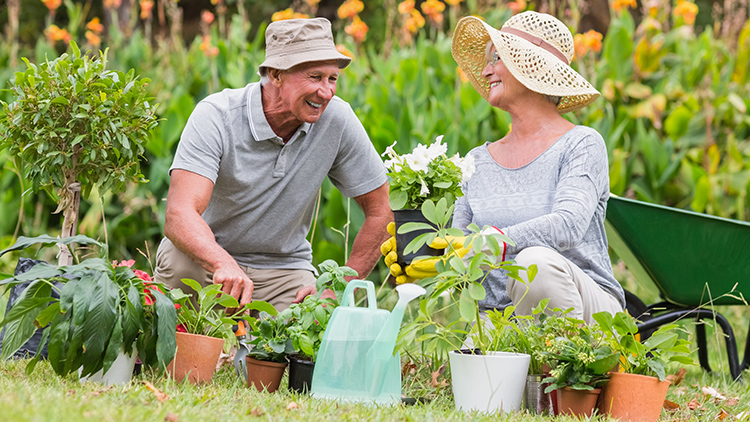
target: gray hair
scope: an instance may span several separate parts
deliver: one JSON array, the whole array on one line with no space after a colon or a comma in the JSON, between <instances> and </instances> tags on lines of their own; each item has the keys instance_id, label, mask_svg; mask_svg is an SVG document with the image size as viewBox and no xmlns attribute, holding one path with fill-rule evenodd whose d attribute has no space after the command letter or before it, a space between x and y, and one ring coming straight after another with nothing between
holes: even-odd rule
<instances>
[{"instance_id":1,"label":"gray hair","mask_svg":"<svg viewBox=\"0 0 750 422\"><path fill-rule=\"evenodd\" d=\"M550 102L556 106L560 106L559 105L563 97L559 96L555 96L551 95L543 94L544 99L545 99Z\"/></svg>"}]
</instances>

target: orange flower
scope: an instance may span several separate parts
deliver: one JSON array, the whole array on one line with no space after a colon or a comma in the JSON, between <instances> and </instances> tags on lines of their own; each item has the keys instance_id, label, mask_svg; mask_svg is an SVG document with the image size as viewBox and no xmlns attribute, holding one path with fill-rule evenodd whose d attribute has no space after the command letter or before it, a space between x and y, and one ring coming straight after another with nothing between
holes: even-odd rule
<instances>
[{"instance_id":1,"label":"orange flower","mask_svg":"<svg viewBox=\"0 0 750 422\"><path fill-rule=\"evenodd\" d=\"M431 16L441 14L445 9L445 4L438 0L428 0L421 4L422 12L426 15Z\"/></svg>"},{"instance_id":2,"label":"orange flower","mask_svg":"<svg viewBox=\"0 0 750 422\"><path fill-rule=\"evenodd\" d=\"M407 14L414 10L415 3L414 0L406 0L398 4L398 10L400 14Z\"/></svg>"},{"instance_id":3,"label":"orange flower","mask_svg":"<svg viewBox=\"0 0 750 422\"><path fill-rule=\"evenodd\" d=\"M54 11L58 9L60 6L62 2L62 0L41 0L50 11Z\"/></svg>"},{"instance_id":4,"label":"orange flower","mask_svg":"<svg viewBox=\"0 0 750 422\"><path fill-rule=\"evenodd\" d=\"M574 43L575 55L577 58L581 58L590 51L597 53L601 51L602 47L602 41L603 37L601 33L593 30L590 30L583 34L576 34L574 37Z\"/></svg>"},{"instance_id":5,"label":"orange flower","mask_svg":"<svg viewBox=\"0 0 750 422\"><path fill-rule=\"evenodd\" d=\"M467 76L463 70L459 65L458 67L457 65L456 70L457 75L462 83L465 83L469 81Z\"/></svg>"},{"instance_id":6,"label":"orange flower","mask_svg":"<svg viewBox=\"0 0 750 422\"><path fill-rule=\"evenodd\" d=\"M352 21L352 23L345 27L345 32L351 36L354 40L358 44L364 41L368 32L369 28L359 17L360 16L355 15Z\"/></svg>"},{"instance_id":7,"label":"orange flower","mask_svg":"<svg viewBox=\"0 0 750 422\"><path fill-rule=\"evenodd\" d=\"M103 0L103 4L106 9L119 8L121 5L121 0Z\"/></svg>"},{"instance_id":8,"label":"orange flower","mask_svg":"<svg viewBox=\"0 0 750 422\"><path fill-rule=\"evenodd\" d=\"M141 10L140 14L140 18L145 20L151 17L151 13L154 5L154 2L151 0L140 0L140 6Z\"/></svg>"},{"instance_id":9,"label":"orange flower","mask_svg":"<svg viewBox=\"0 0 750 422\"><path fill-rule=\"evenodd\" d=\"M71 36L66 29L61 29L55 25L50 25L44 32L48 39L52 42L63 41L67 43L71 40Z\"/></svg>"},{"instance_id":10,"label":"orange flower","mask_svg":"<svg viewBox=\"0 0 750 422\"><path fill-rule=\"evenodd\" d=\"M295 19L307 19L311 17L307 14L295 12L292 18Z\"/></svg>"},{"instance_id":11,"label":"orange flower","mask_svg":"<svg viewBox=\"0 0 750 422\"><path fill-rule=\"evenodd\" d=\"M305 2L308 6L312 7L316 7L319 4L320 0L305 0Z\"/></svg>"},{"instance_id":12,"label":"orange flower","mask_svg":"<svg viewBox=\"0 0 750 422\"><path fill-rule=\"evenodd\" d=\"M690 25L694 24L698 10L698 6L695 4L686 0L677 0L677 6L674 8L673 13L675 17L682 17L685 24Z\"/></svg>"},{"instance_id":13,"label":"orange flower","mask_svg":"<svg viewBox=\"0 0 750 422\"><path fill-rule=\"evenodd\" d=\"M204 53L207 57L211 58L217 56L219 53L219 49L216 47L211 45L211 38L208 34L202 37L202 41L200 45L200 48Z\"/></svg>"},{"instance_id":14,"label":"orange flower","mask_svg":"<svg viewBox=\"0 0 750 422\"><path fill-rule=\"evenodd\" d=\"M421 28L425 26L425 20L418 10L412 9L410 15L405 22L404 26L410 34L414 34Z\"/></svg>"},{"instance_id":15,"label":"orange flower","mask_svg":"<svg viewBox=\"0 0 750 422\"><path fill-rule=\"evenodd\" d=\"M342 44L337 44L336 46L336 50L340 53L352 59L354 59L354 54L349 50Z\"/></svg>"},{"instance_id":16,"label":"orange flower","mask_svg":"<svg viewBox=\"0 0 750 422\"><path fill-rule=\"evenodd\" d=\"M454 6L458 6L463 0L443 0L449 5Z\"/></svg>"},{"instance_id":17,"label":"orange flower","mask_svg":"<svg viewBox=\"0 0 750 422\"><path fill-rule=\"evenodd\" d=\"M278 11L273 14L271 19L273 22L278 21L290 19L292 19L294 15L294 11L290 8L284 10Z\"/></svg>"},{"instance_id":18,"label":"orange flower","mask_svg":"<svg viewBox=\"0 0 750 422\"><path fill-rule=\"evenodd\" d=\"M618 12L623 9L627 8L631 8L635 9L637 7L636 0L613 0L612 4L612 8L617 12Z\"/></svg>"},{"instance_id":19,"label":"orange flower","mask_svg":"<svg viewBox=\"0 0 750 422\"><path fill-rule=\"evenodd\" d=\"M103 32L104 28L102 24L101 25L100 20L98 17L94 17L87 25L87 28L92 31L96 34L99 34Z\"/></svg>"},{"instance_id":20,"label":"orange flower","mask_svg":"<svg viewBox=\"0 0 750 422\"><path fill-rule=\"evenodd\" d=\"M214 14L207 10L204 10L201 15L201 17L202 21L209 25L213 22L215 18Z\"/></svg>"},{"instance_id":21,"label":"orange flower","mask_svg":"<svg viewBox=\"0 0 750 422\"><path fill-rule=\"evenodd\" d=\"M340 19L354 18L357 14L363 11L364 5L362 1L358 0L346 0L338 9L338 15Z\"/></svg>"},{"instance_id":22,"label":"orange flower","mask_svg":"<svg viewBox=\"0 0 750 422\"><path fill-rule=\"evenodd\" d=\"M526 0L515 0L509 3L508 2L508 6L514 14L517 14L525 10L527 6L527 4Z\"/></svg>"},{"instance_id":23,"label":"orange flower","mask_svg":"<svg viewBox=\"0 0 750 422\"><path fill-rule=\"evenodd\" d=\"M98 35L91 31L86 31L85 36L89 43L93 46L99 46L101 42L101 38Z\"/></svg>"}]
</instances>

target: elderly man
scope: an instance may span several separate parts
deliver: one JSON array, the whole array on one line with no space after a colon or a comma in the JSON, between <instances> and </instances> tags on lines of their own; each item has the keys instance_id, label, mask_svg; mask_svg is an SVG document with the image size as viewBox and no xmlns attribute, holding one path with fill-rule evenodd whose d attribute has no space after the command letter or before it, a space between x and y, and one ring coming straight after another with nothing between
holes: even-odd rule
<instances>
[{"instance_id":1,"label":"elderly man","mask_svg":"<svg viewBox=\"0 0 750 422\"><path fill-rule=\"evenodd\" d=\"M315 292L311 245L306 239L320 187L326 177L347 197L353 197L364 211L365 221L355 240L348 265L365 278L377 262L379 246L388 235L385 229L392 216L388 203L388 191L384 167L367 134L349 105L335 96L340 70L349 64L350 59L336 51L328 19L318 18L288 20L271 23L266 30L266 59L260 66L261 81L239 89L228 89L209 96L196 106L182 134L170 172L171 180L166 207L165 236L157 252L156 280L174 287L188 288L179 280L190 277L206 285L213 282L244 304L255 298L268 301L280 310Z\"/></svg>"}]
</instances>

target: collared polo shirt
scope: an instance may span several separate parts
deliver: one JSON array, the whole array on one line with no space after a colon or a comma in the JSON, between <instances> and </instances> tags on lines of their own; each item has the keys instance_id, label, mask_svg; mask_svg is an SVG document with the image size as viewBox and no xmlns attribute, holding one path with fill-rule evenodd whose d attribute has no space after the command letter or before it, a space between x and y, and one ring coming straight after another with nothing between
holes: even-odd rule
<instances>
[{"instance_id":1,"label":"collared polo shirt","mask_svg":"<svg viewBox=\"0 0 750 422\"><path fill-rule=\"evenodd\" d=\"M202 216L213 232L216 240L239 264L260 269L306 269L314 271L311 247L306 237L311 225L318 192L326 176L344 196L355 197L365 194L383 185L386 181L384 165L360 122L349 105L338 97L333 97L317 122L313 124L303 123L286 144L272 130L263 113L260 83L252 83L243 88L223 90L202 100L192 113L182 134L171 169L187 170L207 178L215 183L209 203Z\"/></svg>"}]
</instances>

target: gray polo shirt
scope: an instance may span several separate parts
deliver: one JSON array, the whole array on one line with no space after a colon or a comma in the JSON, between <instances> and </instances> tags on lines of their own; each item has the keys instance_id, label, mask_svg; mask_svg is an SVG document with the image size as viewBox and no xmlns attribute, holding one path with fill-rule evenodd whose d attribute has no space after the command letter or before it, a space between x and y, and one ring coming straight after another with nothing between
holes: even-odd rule
<instances>
[{"instance_id":1,"label":"gray polo shirt","mask_svg":"<svg viewBox=\"0 0 750 422\"><path fill-rule=\"evenodd\" d=\"M385 168L362 125L349 105L338 97L333 97L317 123L303 123L286 144L272 130L263 113L260 83L252 83L243 88L226 90L209 96L200 102L192 113L182 134L170 172L174 169L187 170L210 179L214 184L210 201L202 217L213 231L216 240L239 264L259 269L306 269L314 271L311 246L306 239L311 224L318 191L327 176L346 197L357 197L382 186L386 181Z\"/></svg>"}]
</instances>

